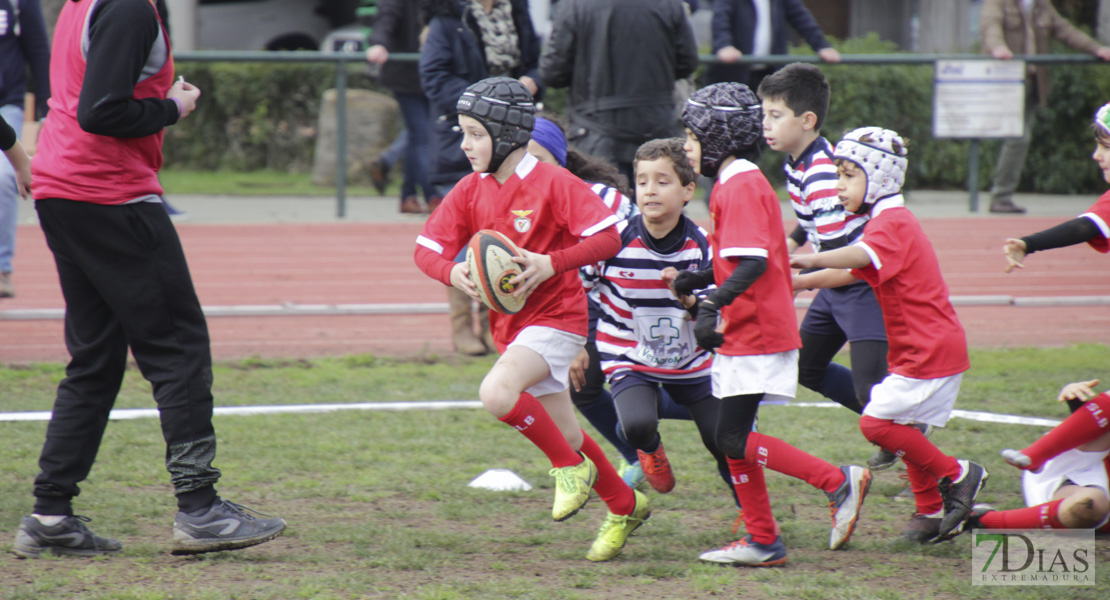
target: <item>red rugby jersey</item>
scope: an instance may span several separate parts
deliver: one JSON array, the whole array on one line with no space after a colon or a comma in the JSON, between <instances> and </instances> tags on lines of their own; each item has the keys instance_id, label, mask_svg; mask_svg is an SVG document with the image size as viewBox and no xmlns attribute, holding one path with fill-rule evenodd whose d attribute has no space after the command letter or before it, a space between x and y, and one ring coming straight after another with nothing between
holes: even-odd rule
<instances>
[{"instance_id":1,"label":"red rugby jersey","mask_svg":"<svg viewBox=\"0 0 1110 600\"><path fill-rule=\"evenodd\" d=\"M1088 218L1093 221L1101 232L1101 237L1093 238L1087 242L1094 249L1102 253L1106 253L1110 252L1110 190L1101 196L1096 203L1080 216Z\"/></svg>"},{"instance_id":2,"label":"red rugby jersey","mask_svg":"<svg viewBox=\"0 0 1110 600\"><path fill-rule=\"evenodd\" d=\"M872 216L865 226L862 238L856 242L871 257L871 264L866 267L852 270L853 275L868 282L874 289L882 311L889 344L888 359L890 372L914 379L934 379L958 374L970 368L965 332L949 300L949 291L943 278L934 249L914 215L904 207L902 196L896 196L879 201L872 210Z\"/></svg>"},{"instance_id":3,"label":"red rugby jersey","mask_svg":"<svg viewBox=\"0 0 1110 600\"><path fill-rule=\"evenodd\" d=\"M738 159L729 164L722 172L712 192L710 205L711 227L710 241L712 246L715 281L718 286L732 274L740 257L764 257L767 261L767 269L747 290L721 311L725 341L717 353L733 356L773 354L800 348L801 344L793 298L792 277L779 198L757 166L746 160Z\"/></svg>"},{"instance_id":4,"label":"red rugby jersey","mask_svg":"<svg viewBox=\"0 0 1110 600\"><path fill-rule=\"evenodd\" d=\"M619 220L588 185L563 168L541 162L526 153L509 179L503 185L488 173L473 173L462 179L451 191L425 224L416 243L440 256L443 261L452 261L478 230L491 229L501 232L522 248L536 253L549 254L578 244L581 238L588 237L613 225ZM588 320L585 293L575 267L547 280L534 290L521 311L513 315L503 315L491 310L491 331L499 351L503 351L519 331L528 326L544 326L586 336ZM431 272L424 272L450 286L448 271L446 280Z\"/></svg>"}]
</instances>

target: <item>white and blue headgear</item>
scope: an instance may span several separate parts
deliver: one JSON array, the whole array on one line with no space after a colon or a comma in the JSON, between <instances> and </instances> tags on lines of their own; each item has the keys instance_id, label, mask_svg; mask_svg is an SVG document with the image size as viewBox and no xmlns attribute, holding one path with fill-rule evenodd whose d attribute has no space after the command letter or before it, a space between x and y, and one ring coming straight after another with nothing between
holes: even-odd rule
<instances>
[{"instance_id":1,"label":"white and blue headgear","mask_svg":"<svg viewBox=\"0 0 1110 600\"><path fill-rule=\"evenodd\" d=\"M1094 118L1094 123L1099 130L1101 135L1106 136L1110 136L1110 103L1107 103L1098 109Z\"/></svg>"},{"instance_id":2,"label":"white and blue headgear","mask_svg":"<svg viewBox=\"0 0 1110 600\"><path fill-rule=\"evenodd\" d=\"M867 185L864 200L856 214L867 214L878 200L900 193L903 185L908 164L906 145L900 135L894 131L877 127L864 127L849 131L835 147L833 154L834 160L842 159L857 165L864 173L867 179Z\"/></svg>"},{"instance_id":3,"label":"white and blue headgear","mask_svg":"<svg viewBox=\"0 0 1110 600\"><path fill-rule=\"evenodd\" d=\"M492 137L493 151L487 173L495 173L513 150L528 145L533 130L535 109L532 96L525 86L518 80L506 77L494 77L481 80L467 87L457 102L456 112L478 120Z\"/></svg>"}]
</instances>

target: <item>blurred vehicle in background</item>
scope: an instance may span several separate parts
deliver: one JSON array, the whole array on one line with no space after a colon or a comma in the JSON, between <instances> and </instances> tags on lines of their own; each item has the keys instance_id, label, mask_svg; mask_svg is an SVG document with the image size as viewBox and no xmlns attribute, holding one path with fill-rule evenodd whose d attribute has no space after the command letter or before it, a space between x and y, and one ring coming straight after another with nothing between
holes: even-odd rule
<instances>
[{"instance_id":1,"label":"blurred vehicle in background","mask_svg":"<svg viewBox=\"0 0 1110 600\"><path fill-rule=\"evenodd\" d=\"M369 2L357 0L198 0L198 32L197 49L206 50L319 50L329 33L335 29L356 22L356 8Z\"/></svg>"}]
</instances>

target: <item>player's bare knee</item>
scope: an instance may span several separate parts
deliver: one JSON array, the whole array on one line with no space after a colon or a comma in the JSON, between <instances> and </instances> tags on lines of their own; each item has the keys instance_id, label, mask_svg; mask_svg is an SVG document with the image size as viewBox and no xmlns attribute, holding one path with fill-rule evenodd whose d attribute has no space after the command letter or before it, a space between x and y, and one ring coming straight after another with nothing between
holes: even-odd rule
<instances>
[{"instance_id":1,"label":"player's bare knee","mask_svg":"<svg viewBox=\"0 0 1110 600\"><path fill-rule=\"evenodd\" d=\"M1110 511L1110 500L1105 491L1094 487L1085 487L1065 499L1060 507L1060 520L1066 527L1081 529L1096 527L1105 520Z\"/></svg>"},{"instance_id":2,"label":"player's bare knee","mask_svg":"<svg viewBox=\"0 0 1110 600\"><path fill-rule=\"evenodd\" d=\"M519 391L514 390L496 377L490 372L482 382L479 389L479 396L484 408L494 416L499 418L508 414L515 407L520 395Z\"/></svg>"}]
</instances>

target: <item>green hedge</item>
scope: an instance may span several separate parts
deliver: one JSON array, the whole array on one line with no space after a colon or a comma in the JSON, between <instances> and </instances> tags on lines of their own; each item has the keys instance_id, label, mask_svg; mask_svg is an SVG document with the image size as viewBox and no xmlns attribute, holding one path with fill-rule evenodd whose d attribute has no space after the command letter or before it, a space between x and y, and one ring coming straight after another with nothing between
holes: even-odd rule
<instances>
[{"instance_id":1,"label":"green hedge","mask_svg":"<svg viewBox=\"0 0 1110 600\"><path fill-rule=\"evenodd\" d=\"M177 69L204 92L196 112L181 125L167 129L166 148L167 165L174 168L250 170L266 168L306 173L311 168L317 118L323 91L334 85L334 65L254 63L181 63ZM834 143L847 129L873 124L896 130L912 141L907 189L966 189L969 142L932 138L933 66L821 65L833 88L830 111L823 133ZM1088 128L1095 109L1110 99L1110 64L1053 66L1053 91L1048 109L1038 109L1031 147L1020 189L1048 193L1099 193L1107 188L1090 158L1094 143ZM895 46L872 36L837 43L842 54L897 53ZM984 188L989 186L1000 141L986 141L981 144L979 179ZM348 67L350 88L378 89L360 64ZM781 184L781 153L766 152L760 164L773 181ZM565 90L551 90L545 101L547 108L557 111L565 105Z\"/></svg>"},{"instance_id":2,"label":"green hedge","mask_svg":"<svg viewBox=\"0 0 1110 600\"><path fill-rule=\"evenodd\" d=\"M333 64L273 63L179 63L176 71L202 90L196 111L178 126L168 128L164 147L167 167L187 169L225 169L237 171L268 169L308 172L311 168L318 117L323 92L335 85L336 68ZM377 89L361 65L348 67L348 85L352 88Z\"/></svg>"}]
</instances>

